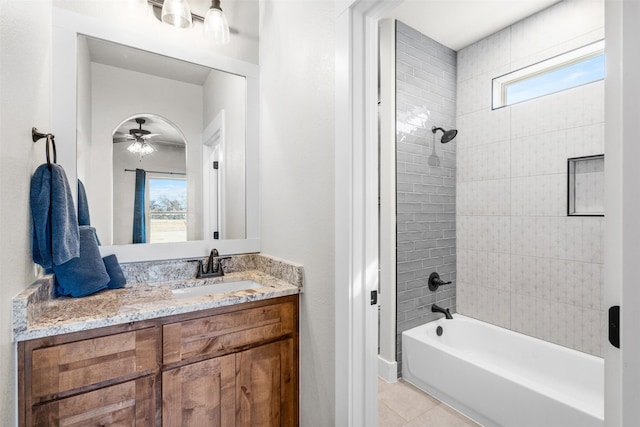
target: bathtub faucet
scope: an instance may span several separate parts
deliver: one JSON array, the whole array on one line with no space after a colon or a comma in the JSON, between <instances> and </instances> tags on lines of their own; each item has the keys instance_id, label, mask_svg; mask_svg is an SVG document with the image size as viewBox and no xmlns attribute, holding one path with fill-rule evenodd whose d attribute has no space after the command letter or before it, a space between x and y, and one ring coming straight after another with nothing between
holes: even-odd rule
<instances>
[{"instance_id":1,"label":"bathtub faucet","mask_svg":"<svg viewBox=\"0 0 640 427\"><path fill-rule=\"evenodd\" d=\"M441 313L445 315L446 319L453 319L453 317L450 312L448 307L445 309L435 304L433 304L431 308L431 311Z\"/></svg>"}]
</instances>

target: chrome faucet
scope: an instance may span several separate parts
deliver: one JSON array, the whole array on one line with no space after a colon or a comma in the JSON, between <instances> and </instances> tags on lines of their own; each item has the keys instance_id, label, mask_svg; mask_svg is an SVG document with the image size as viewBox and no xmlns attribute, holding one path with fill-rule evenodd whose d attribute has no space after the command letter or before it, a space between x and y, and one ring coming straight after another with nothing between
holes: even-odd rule
<instances>
[{"instance_id":1,"label":"chrome faucet","mask_svg":"<svg viewBox=\"0 0 640 427\"><path fill-rule=\"evenodd\" d=\"M211 250L209 257L205 266L201 260L197 260L198 264L198 270L196 274L196 278L200 278L217 277L224 276L224 272L223 267L221 260L230 258L228 257L220 257L218 250L215 248Z\"/></svg>"},{"instance_id":2,"label":"chrome faucet","mask_svg":"<svg viewBox=\"0 0 640 427\"><path fill-rule=\"evenodd\" d=\"M437 312L441 313L445 315L446 319L453 319L453 317L450 312L448 307L445 309L435 304L433 304L431 308L432 313L433 312Z\"/></svg>"}]
</instances>

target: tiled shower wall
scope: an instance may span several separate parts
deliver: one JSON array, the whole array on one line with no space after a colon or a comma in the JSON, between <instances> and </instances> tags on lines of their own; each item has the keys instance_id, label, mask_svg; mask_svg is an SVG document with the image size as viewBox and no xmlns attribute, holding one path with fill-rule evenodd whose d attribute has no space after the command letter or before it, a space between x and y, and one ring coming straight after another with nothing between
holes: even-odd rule
<instances>
[{"instance_id":1,"label":"tiled shower wall","mask_svg":"<svg viewBox=\"0 0 640 427\"><path fill-rule=\"evenodd\" d=\"M604 222L602 217L567 217L567 158L604 153L604 82L601 81L496 110L491 111L491 79L512 71L604 38L604 7L602 1L584 0L566 0L458 52L458 92L457 101L458 145L457 176L458 312L523 333L595 355L602 355L604 311L601 298Z\"/></svg>"},{"instance_id":2,"label":"tiled shower wall","mask_svg":"<svg viewBox=\"0 0 640 427\"><path fill-rule=\"evenodd\" d=\"M456 251L455 228L455 203L456 143L440 144L441 131L434 139L431 129L432 125L449 129L455 127L456 53L397 20L396 27L396 155L397 191L397 315L396 344L398 372L401 372L401 332L443 316L430 311L434 302L455 312ZM427 279L433 271L440 273L442 280L454 282L433 292L428 289Z\"/></svg>"}]
</instances>

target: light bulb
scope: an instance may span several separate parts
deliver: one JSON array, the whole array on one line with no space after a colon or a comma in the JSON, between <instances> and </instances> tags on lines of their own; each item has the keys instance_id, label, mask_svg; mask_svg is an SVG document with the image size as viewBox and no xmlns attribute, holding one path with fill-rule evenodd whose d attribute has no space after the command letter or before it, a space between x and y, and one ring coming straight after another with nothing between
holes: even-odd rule
<instances>
[{"instance_id":1,"label":"light bulb","mask_svg":"<svg viewBox=\"0 0 640 427\"><path fill-rule=\"evenodd\" d=\"M189 5L186 0L165 0L163 4L161 18L163 22L179 28L190 28L192 25L192 17Z\"/></svg>"},{"instance_id":2,"label":"light bulb","mask_svg":"<svg viewBox=\"0 0 640 427\"><path fill-rule=\"evenodd\" d=\"M205 16L204 23L204 30L206 34L211 36L213 40L216 44L227 44L230 39L230 34L227 20L222 10L214 6L210 8Z\"/></svg>"}]
</instances>

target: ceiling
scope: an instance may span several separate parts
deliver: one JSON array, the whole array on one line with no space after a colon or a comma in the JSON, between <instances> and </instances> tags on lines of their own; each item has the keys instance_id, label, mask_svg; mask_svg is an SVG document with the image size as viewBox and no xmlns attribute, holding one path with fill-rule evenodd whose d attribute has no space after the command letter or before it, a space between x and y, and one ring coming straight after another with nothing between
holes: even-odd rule
<instances>
[{"instance_id":1,"label":"ceiling","mask_svg":"<svg viewBox=\"0 0 640 427\"><path fill-rule=\"evenodd\" d=\"M558 2L558 0L404 0L399 6L387 13L385 17L399 20L445 46L457 51Z\"/></svg>"},{"instance_id":2,"label":"ceiling","mask_svg":"<svg viewBox=\"0 0 640 427\"><path fill-rule=\"evenodd\" d=\"M150 114L142 114L126 121L119 126L114 133L114 143L121 141L125 135L129 135L130 129L138 129L140 125L134 121L137 117L145 119L145 123L142 125L142 129L147 130L153 134L159 134L148 139L149 142L155 145L160 145L185 146L185 140L181 133L171 124L160 117ZM128 146L134 141L132 140L122 142Z\"/></svg>"},{"instance_id":3,"label":"ceiling","mask_svg":"<svg viewBox=\"0 0 640 427\"><path fill-rule=\"evenodd\" d=\"M86 37L91 62L94 62L169 79L202 86L211 72L210 68L145 51L103 40Z\"/></svg>"}]
</instances>

